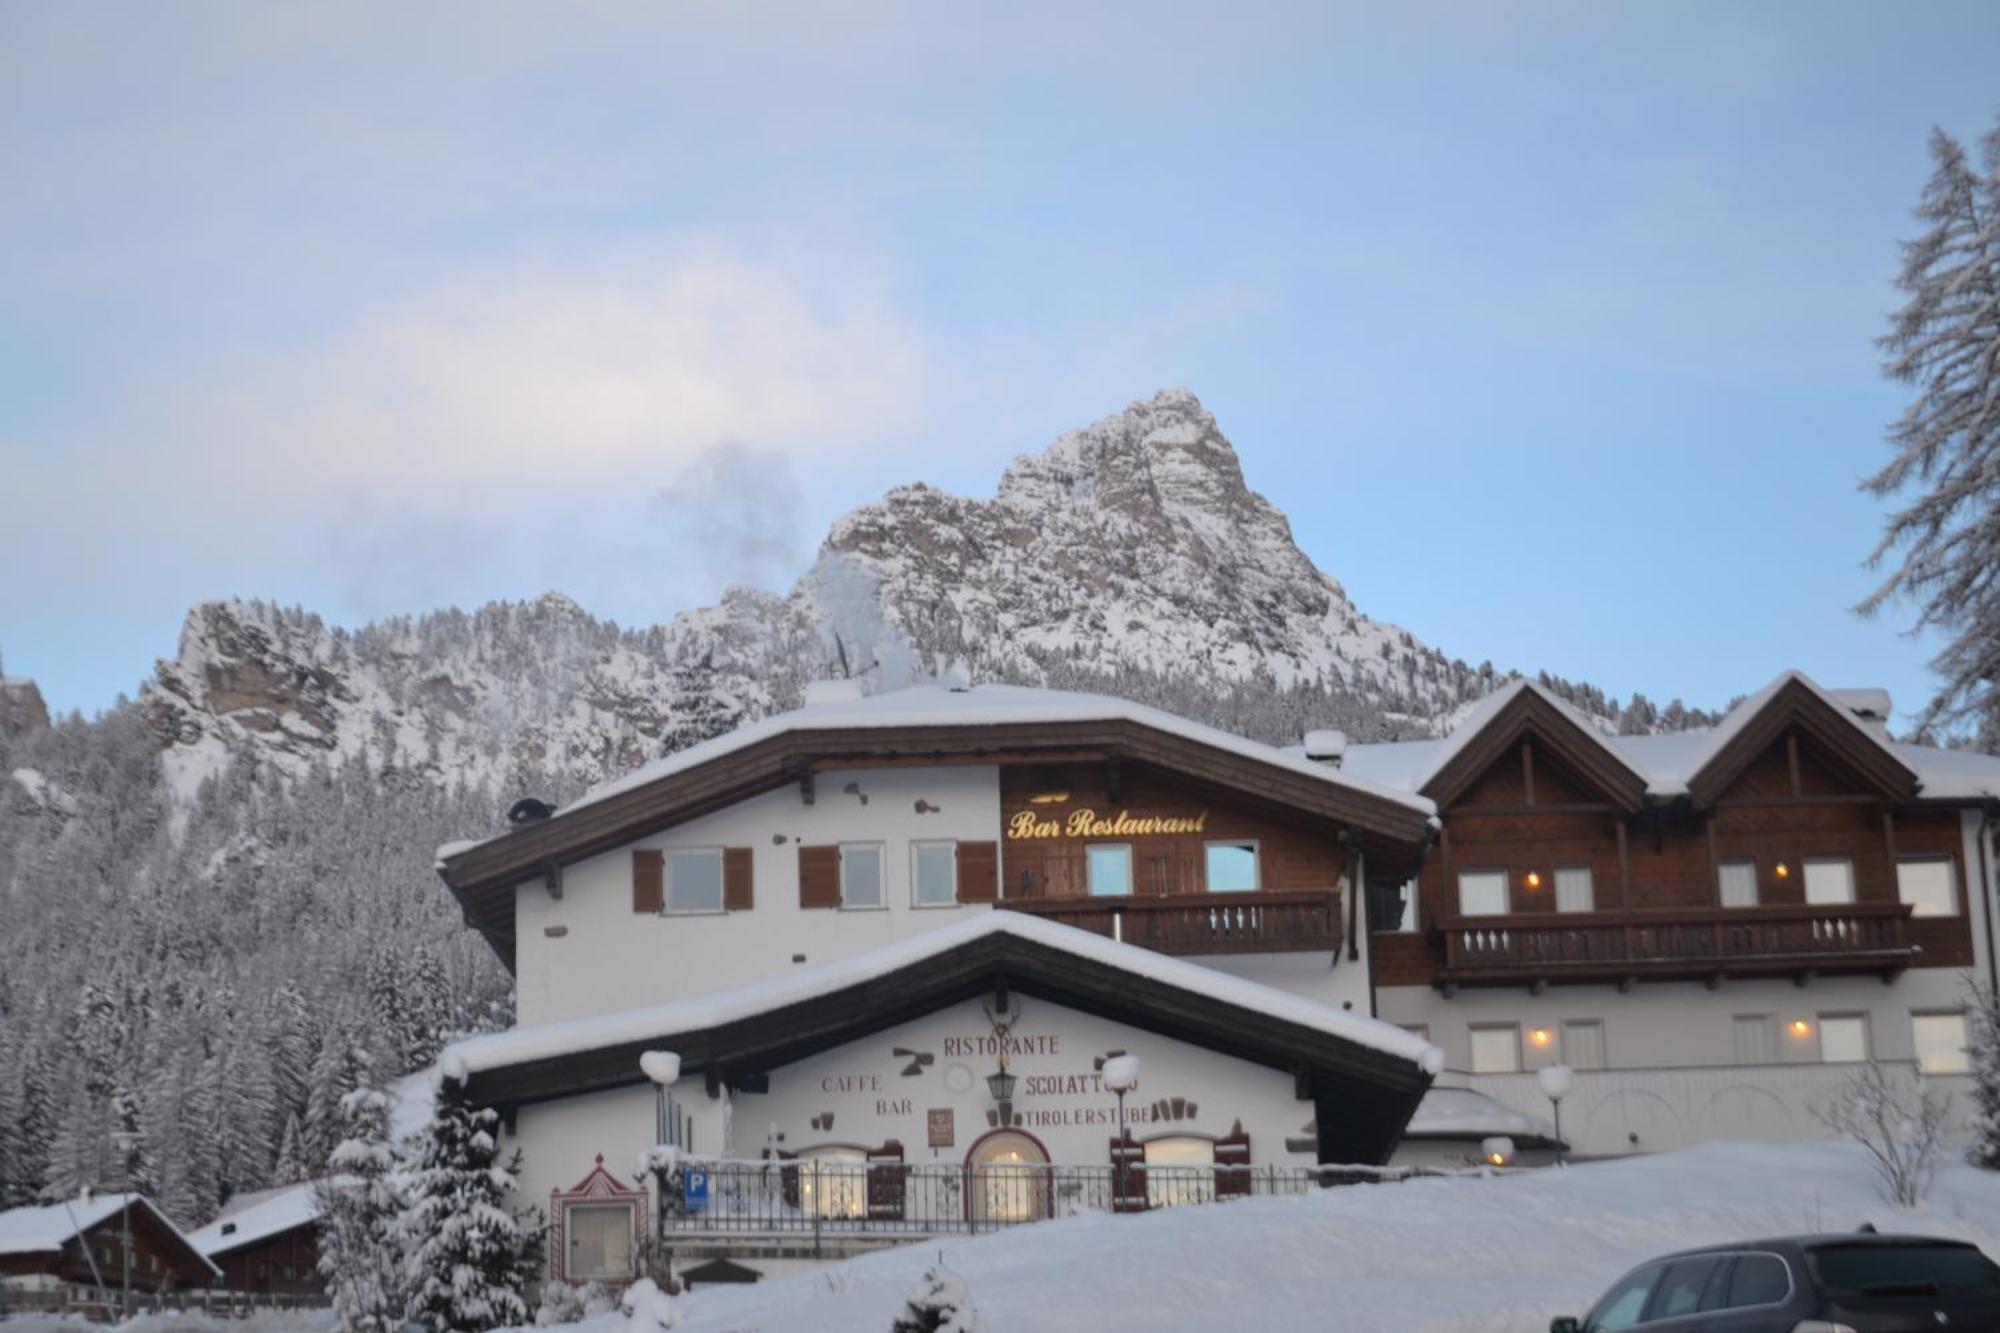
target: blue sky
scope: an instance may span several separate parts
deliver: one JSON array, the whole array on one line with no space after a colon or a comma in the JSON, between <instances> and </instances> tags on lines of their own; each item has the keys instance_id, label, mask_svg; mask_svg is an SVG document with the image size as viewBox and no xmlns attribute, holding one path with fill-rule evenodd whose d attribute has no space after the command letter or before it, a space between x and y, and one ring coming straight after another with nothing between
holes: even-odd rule
<instances>
[{"instance_id":1,"label":"blue sky","mask_svg":"<svg viewBox=\"0 0 2000 1333\"><path fill-rule=\"evenodd\" d=\"M725 579L788 585L836 515L904 480L988 495L1007 459L1168 384L1195 388L1309 551L1363 608L1456 655L1715 707L1795 664L1829 684L1884 683L1907 710L1927 696L1929 646L1846 610L1866 593L1881 509L1856 490L1904 396L1877 374L1875 349L1933 124L1970 138L2000 110L2000 9L1988 4L1090 6L774 5L76 6L0 5L0 658L64 707L99 708L146 676L195 600L239 594L308 605L338 623L560 588L600 613L644 623L712 597ZM756 466L724 470L761 541L725 541L670 497L700 490L726 447Z\"/></svg>"}]
</instances>

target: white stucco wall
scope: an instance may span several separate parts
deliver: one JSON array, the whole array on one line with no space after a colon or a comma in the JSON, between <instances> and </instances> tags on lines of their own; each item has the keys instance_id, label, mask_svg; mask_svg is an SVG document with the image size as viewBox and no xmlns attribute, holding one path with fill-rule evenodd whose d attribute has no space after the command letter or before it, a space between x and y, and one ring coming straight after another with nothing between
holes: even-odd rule
<instances>
[{"instance_id":1,"label":"white stucco wall","mask_svg":"<svg viewBox=\"0 0 2000 1333\"><path fill-rule=\"evenodd\" d=\"M991 765L825 772L817 777L815 804L806 805L795 783L566 869L562 900L552 899L538 881L516 888L517 1020L524 1026L664 1002L758 980L802 965L845 957L879 947L987 907L913 908L910 843L921 839L1000 840L998 769ZM746 846L753 850L754 910L708 915L639 915L631 911L631 850ZM872 910L802 910L798 903L797 846L843 842L883 842L886 907Z\"/></svg>"}]
</instances>

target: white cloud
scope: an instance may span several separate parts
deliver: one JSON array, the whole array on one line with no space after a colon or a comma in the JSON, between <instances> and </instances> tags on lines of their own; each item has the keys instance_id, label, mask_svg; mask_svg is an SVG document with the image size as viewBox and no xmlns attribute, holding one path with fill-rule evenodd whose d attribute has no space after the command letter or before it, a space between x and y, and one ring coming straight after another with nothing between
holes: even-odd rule
<instances>
[{"instance_id":1,"label":"white cloud","mask_svg":"<svg viewBox=\"0 0 2000 1333\"><path fill-rule=\"evenodd\" d=\"M903 435L921 415L928 359L921 336L877 286L707 242L574 265L538 263L465 274L361 317L318 344L280 354L229 357L200 381L157 388L170 449L191 478L226 480L236 493L281 506L294 499L320 508L328 495L423 509L479 498L588 494L592 489L671 475L722 439L740 440L796 457Z\"/></svg>"}]
</instances>

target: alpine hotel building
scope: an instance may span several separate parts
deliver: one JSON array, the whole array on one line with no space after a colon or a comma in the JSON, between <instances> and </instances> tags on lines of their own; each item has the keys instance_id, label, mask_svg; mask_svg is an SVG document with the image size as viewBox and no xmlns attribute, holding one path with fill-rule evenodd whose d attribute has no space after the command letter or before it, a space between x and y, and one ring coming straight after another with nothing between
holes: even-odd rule
<instances>
[{"instance_id":1,"label":"alpine hotel building","mask_svg":"<svg viewBox=\"0 0 2000 1333\"><path fill-rule=\"evenodd\" d=\"M530 806L508 834L440 849L439 874L517 979L519 1026L447 1050L444 1093L494 1107L523 1158L522 1197L550 1212L552 1280L628 1281L655 1236L685 1282L740 1281L875 1245L1098 1208L1126 1211L1304 1188L1393 1162L1543 1161L1560 1146L1538 1066L1573 1067L1560 1134L1577 1157L1655 1151L1709 1138L1792 1138L1822 1132L1809 1112L1865 1059L1961 1083L1968 975L1992 976L1993 830L2000 760L1892 743L1879 693L1827 691L1791 672L1700 733L1615 738L1529 682L1496 691L1445 740L1352 747L1330 732L1278 749L1113 698L998 686L917 688L865 697L849 682L812 686L806 704L648 765L551 814Z\"/></svg>"}]
</instances>

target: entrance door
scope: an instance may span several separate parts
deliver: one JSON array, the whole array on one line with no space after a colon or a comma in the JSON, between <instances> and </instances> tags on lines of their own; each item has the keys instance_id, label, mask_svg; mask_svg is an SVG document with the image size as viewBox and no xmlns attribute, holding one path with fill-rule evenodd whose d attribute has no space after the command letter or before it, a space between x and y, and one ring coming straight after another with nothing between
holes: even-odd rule
<instances>
[{"instance_id":1,"label":"entrance door","mask_svg":"<svg viewBox=\"0 0 2000 1333\"><path fill-rule=\"evenodd\" d=\"M1040 1144L1030 1136L1013 1131L1002 1131L988 1135L976 1143L968 1156L971 1179L971 1203L974 1221L998 1224L1033 1221L1049 1217L1049 1158Z\"/></svg>"}]
</instances>

